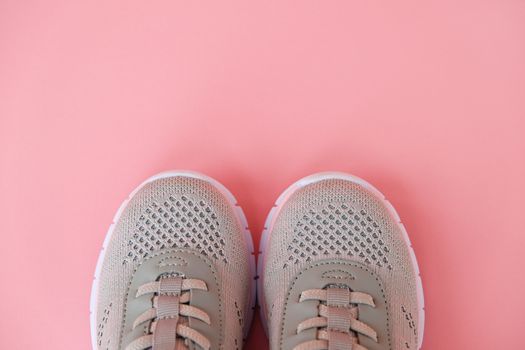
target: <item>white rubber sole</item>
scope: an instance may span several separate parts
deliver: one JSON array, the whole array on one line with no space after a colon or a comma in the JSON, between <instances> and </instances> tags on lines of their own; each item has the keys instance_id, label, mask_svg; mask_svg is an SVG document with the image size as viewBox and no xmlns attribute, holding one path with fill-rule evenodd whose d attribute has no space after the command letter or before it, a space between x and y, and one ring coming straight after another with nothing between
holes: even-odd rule
<instances>
[{"instance_id":1,"label":"white rubber sole","mask_svg":"<svg viewBox=\"0 0 525 350\"><path fill-rule=\"evenodd\" d=\"M244 331L245 338L249 332L256 301L256 271L254 249L253 241L244 212L233 195L226 187L216 180L212 178L197 172L181 170L175 171L167 171L153 176L149 178L137 187L120 206L115 215L104 240L102 249L99 255L96 267L94 279L92 285L90 301L90 321L92 349L97 350L97 334L96 329L98 294L99 285L98 284L102 265L104 260L106 249L112 237L116 222L120 219L121 214L133 196L146 185L156 180L165 178L181 176L195 178L205 181L211 184L221 192L229 201L233 207L240 224L242 228L247 248L250 253L250 271L252 278L250 298L250 307L248 317L248 324Z\"/></svg>"},{"instance_id":2,"label":"white rubber sole","mask_svg":"<svg viewBox=\"0 0 525 350\"><path fill-rule=\"evenodd\" d=\"M417 275L416 284L417 292L418 316L418 349L421 348L423 339L425 314L424 305L424 297L421 277L419 268L416 257L406 230L394 208L381 192L369 183L362 179L356 176L344 173L336 172L324 172L315 174L302 178L287 188L279 197L270 211L265 222L264 229L261 236L257 268L258 274L258 302L261 309L260 315L266 334L268 334L266 315L266 307L263 295L263 273L266 256L265 252L271 238L271 232L277 216L283 205L290 197L295 192L305 186L310 184L329 179L339 179L353 182L363 187L372 193L383 202L397 222L409 250L412 264Z\"/></svg>"}]
</instances>

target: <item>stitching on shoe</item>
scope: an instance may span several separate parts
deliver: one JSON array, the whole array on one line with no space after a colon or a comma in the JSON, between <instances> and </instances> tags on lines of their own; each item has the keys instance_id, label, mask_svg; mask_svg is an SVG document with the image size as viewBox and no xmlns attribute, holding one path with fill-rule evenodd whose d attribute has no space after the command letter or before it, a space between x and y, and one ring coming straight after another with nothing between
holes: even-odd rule
<instances>
[{"instance_id":1,"label":"stitching on shoe","mask_svg":"<svg viewBox=\"0 0 525 350\"><path fill-rule=\"evenodd\" d=\"M223 334L222 305L220 297L222 293L218 280L215 268L212 264L201 256L200 253L190 250L182 249L178 248L154 253L150 256L139 263L135 268L132 274L126 290L124 301L125 303L123 309L123 315L122 319L125 320L127 316L127 302L133 278L138 269L142 264L151 259L157 257L161 255L174 253L178 252L182 252L191 254L195 256L200 259L207 264L211 271L214 277L218 292L219 296L219 326L221 330L219 333L219 345L221 348L224 340ZM123 347L122 346L124 326L124 322L123 321L120 328L119 344L119 348Z\"/></svg>"}]
</instances>

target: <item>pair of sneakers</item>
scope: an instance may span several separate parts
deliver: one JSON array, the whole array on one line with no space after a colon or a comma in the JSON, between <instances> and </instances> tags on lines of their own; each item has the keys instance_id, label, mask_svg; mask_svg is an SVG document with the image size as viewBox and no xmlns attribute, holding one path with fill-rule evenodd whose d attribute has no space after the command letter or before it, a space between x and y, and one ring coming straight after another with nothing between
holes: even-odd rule
<instances>
[{"instance_id":1,"label":"pair of sneakers","mask_svg":"<svg viewBox=\"0 0 525 350\"><path fill-rule=\"evenodd\" d=\"M297 350L382 350L419 349L422 342L424 319L422 286L415 257L405 230L393 208L380 192L361 179L342 173L320 173L300 180L288 188L279 198L269 214L261 240L257 271L254 249L246 218L232 194L216 180L194 172L180 171L163 173L149 179L136 189L120 207L107 234L98 262L91 297L91 326L93 350L119 350L240 349L249 330L255 306L257 289L262 320L270 342L270 349Z\"/></svg>"}]
</instances>

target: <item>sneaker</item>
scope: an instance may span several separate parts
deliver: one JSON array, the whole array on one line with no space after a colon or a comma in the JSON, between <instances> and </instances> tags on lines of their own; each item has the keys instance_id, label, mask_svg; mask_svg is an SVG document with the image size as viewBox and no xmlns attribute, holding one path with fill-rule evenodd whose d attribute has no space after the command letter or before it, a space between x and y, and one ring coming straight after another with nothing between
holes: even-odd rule
<instances>
[{"instance_id":1,"label":"sneaker","mask_svg":"<svg viewBox=\"0 0 525 350\"><path fill-rule=\"evenodd\" d=\"M244 215L232 194L218 182L201 174L189 172L168 172L152 177L135 190L119 209L106 237L97 265L91 298L91 332L93 349L105 350L176 349L240 349L250 326L255 298L255 266L253 246Z\"/></svg>"},{"instance_id":2,"label":"sneaker","mask_svg":"<svg viewBox=\"0 0 525 350\"><path fill-rule=\"evenodd\" d=\"M364 181L351 175L336 173L321 173L304 178L291 186L279 197L266 222L262 240L258 266L261 279L259 290L262 320L270 340L270 349L297 350L333 349L372 350L394 350L419 349L422 343L424 320L423 292L416 259L406 232L392 206L379 191Z\"/></svg>"}]
</instances>

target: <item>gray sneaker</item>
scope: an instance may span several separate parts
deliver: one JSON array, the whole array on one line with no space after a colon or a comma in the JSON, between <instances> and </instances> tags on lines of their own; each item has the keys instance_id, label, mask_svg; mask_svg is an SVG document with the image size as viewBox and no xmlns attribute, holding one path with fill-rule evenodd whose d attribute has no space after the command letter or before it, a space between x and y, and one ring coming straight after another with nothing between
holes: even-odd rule
<instances>
[{"instance_id":1,"label":"gray sneaker","mask_svg":"<svg viewBox=\"0 0 525 350\"><path fill-rule=\"evenodd\" d=\"M304 178L291 186L279 197L266 222L262 240L258 266L260 275L259 291L262 319L269 336L271 349L296 350L336 349L361 350L394 350L419 349L422 343L424 323L424 303L422 286L416 259L406 232L395 210L379 191L361 179L342 173L321 173Z\"/></svg>"},{"instance_id":2,"label":"gray sneaker","mask_svg":"<svg viewBox=\"0 0 525 350\"><path fill-rule=\"evenodd\" d=\"M119 209L106 237L97 265L91 298L91 330L93 349L138 350L151 348L155 350L192 349L240 349L250 326L255 298L255 266L252 241L243 212L230 192L215 180L194 172L168 172L152 177L135 190Z\"/></svg>"}]
</instances>

